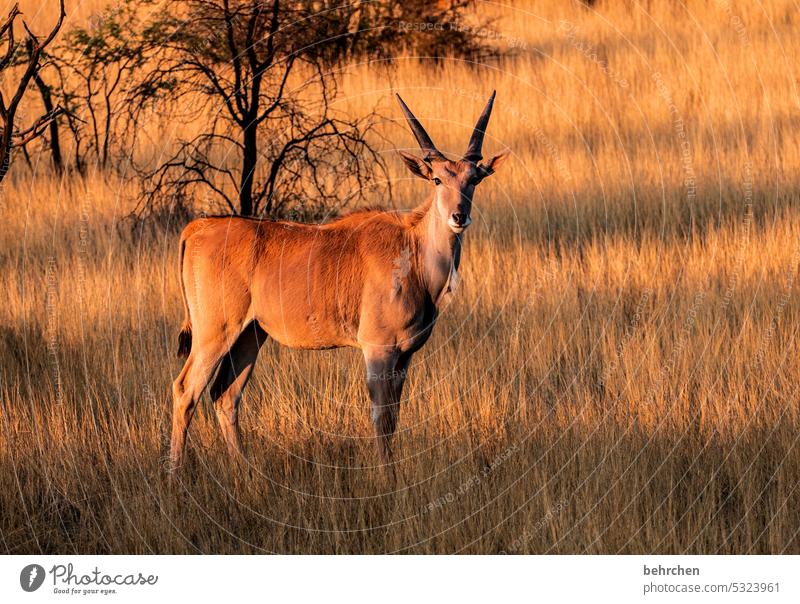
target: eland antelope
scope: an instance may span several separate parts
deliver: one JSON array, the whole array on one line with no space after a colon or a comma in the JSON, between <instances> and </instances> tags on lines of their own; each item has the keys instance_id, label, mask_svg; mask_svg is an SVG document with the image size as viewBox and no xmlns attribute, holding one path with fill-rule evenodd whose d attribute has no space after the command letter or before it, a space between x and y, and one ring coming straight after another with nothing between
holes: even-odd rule
<instances>
[{"instance_id":1,"label":"eland antelope","mask_svg":"<svg viewBox=\"0 0 800 604\"><path fill-rule=\"evenodd\" d=\"M428 198L411 212L362 210L321 226L232 216L203 218L192 221L181 234L179 249L180 278L185 314L179 337L178 355L188 357L173 386L174 403L170 461L174 470L182 464L186 434L198 400L218 370L209 392L228 448L234 457L242 453L238 425L238 405L262 344L269 337L290 348L321 349L349 346L362 350L366 365L366 383L371 401L371 416L382 460L387 466L391 461L391 440L397 423L401 394L411 356L427 342L442 305L455 287L461 252L462 235L469 224L475 186L497 169L507 156L507 151L482 162L482 144L494 101L493 93L475 126L463 158L452 161L442 154L398 94L398 101L424 157L398 151L409 170L432 185Z\"/></svg>"}]
</instances>

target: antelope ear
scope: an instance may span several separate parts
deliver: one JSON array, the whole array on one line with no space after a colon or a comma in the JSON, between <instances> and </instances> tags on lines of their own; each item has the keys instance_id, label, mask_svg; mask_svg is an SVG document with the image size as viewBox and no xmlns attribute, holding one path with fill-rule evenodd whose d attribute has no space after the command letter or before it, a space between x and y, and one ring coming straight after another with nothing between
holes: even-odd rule
<instances>
[{"instance_id":1,"label":"antelope ear","mask_svg":"<svg viewBox=\"0 0 800 604\"><path fill-rule=\"evenodd\" d=\"M426 162L424 160L406 152L397 150L399 154L410 171L415 175L421 178L428 180L432 178L433 174L431 166Z\"/></svg>"},{"instance_id":2,"label":"antelope ear","mask_svg":"<svg viewBox=\"0 0 800 604\"><path fill-rule=\"evenodd\" d=\"M508 157L510 153L510 150L506 150L494 156L488 162L479 165L479 169L483 178L484 178L494 173L505 161Z\"/></svg>"}]
</instances>

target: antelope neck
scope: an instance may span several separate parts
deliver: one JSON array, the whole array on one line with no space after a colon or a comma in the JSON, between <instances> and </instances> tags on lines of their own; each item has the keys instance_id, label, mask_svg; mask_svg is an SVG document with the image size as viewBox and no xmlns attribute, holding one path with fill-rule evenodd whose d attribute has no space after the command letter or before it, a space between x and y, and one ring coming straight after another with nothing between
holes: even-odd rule
<instances>
[{"instance_id":1,"label":"antelope neck","mask_svg":"<svg viewBox=\"0 0 800 604\"><path fill-rule=\"evenodd\" d=\"M438 305L443 295L448 292L451 282L451 278L457 269L460 261L461 243L461 235L454 233L447 223L442 220L437 209L434 196L423 219L419 225L418 235L420 239L419 252L424 281L432 300Z\"/></svg>"}]
</instances>

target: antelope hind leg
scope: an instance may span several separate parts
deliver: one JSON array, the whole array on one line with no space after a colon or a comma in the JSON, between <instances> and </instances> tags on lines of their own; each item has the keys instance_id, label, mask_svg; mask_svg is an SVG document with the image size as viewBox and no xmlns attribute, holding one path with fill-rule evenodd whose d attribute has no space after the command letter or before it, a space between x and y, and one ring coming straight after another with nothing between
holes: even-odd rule
<instances>
[{"instance_id":1,"label":"antelope hind leg","mask_svg":"<svg viewBox=\"0 0 800 604\"><path fill-rule=\"evenodd\" d=\"M170 456L170 467L173 472L182 467L185 448L186 435L198 401L209 382L221 358L221 353L213 355L203 354L193 350L187 359L183 369L173 384L173 414Z\"/></svg>"},{"instance_id":2,"label":"antelope hind leg","mask_svg":"<svg viewBox=\"0 0 800 604\"><path fill-rule=\"evenodd\" d=\"M228 353L224 357L218 374L210 390L210 394L229 454L234 459L241 459L243 454L238 423L238 409L242 394L252 373L260 348L268 334L254 322L245 328Z\"/></svg>"}]
</instances>

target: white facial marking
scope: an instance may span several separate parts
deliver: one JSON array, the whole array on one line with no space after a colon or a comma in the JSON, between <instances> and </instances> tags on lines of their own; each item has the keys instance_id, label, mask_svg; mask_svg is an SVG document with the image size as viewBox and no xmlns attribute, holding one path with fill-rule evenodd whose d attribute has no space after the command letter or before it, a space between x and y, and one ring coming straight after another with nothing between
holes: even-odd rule
<instances>
[{"instance_id":1,"label":"white facial marking","mask_svg":"<svg viewBox=\"0 0 800 604\"><path fill-rule=\"evenodd\" d=\"M464 231L472 222L470 217L468 217L463 225L458 225L451 217L448 221L448 225L454 233L460 233Z\"/></svg>"},{"instance_id":2,"label":"white facial marking","mask_svg":"<svg viewBox=\"0 0 800 604\"><path fill-rule=\"evenodd\" d=\"M454 267L452 270L448 287L451 293L454 293L457 289L459 285L460 281L460 276Z\"/></svg>"},{"instance_id":3,"label":"white facial marking","mask_svg":"<svg viewBox=\"0 0 800 604\"><path fill-rule=\"evenodd\" d=\"M452 303L453 300L460 281L460 277L455 267L452 267L448 280L437 304L440 309L443 310Z\"/></svg>"}]
</instances>

